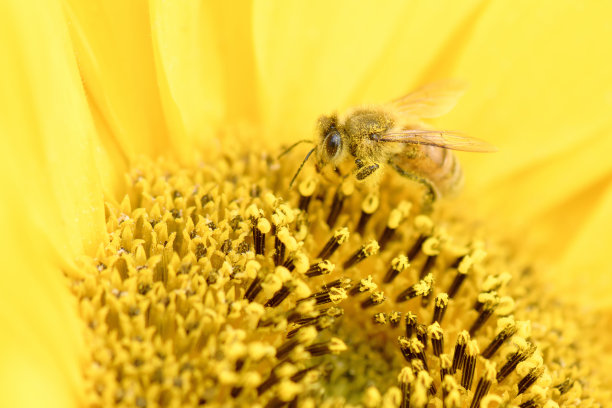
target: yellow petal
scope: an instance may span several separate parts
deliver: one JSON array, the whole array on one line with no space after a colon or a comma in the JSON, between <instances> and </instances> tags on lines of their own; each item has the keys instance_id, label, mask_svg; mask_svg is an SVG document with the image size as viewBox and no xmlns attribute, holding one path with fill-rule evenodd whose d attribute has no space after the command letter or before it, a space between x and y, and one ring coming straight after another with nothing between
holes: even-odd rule
<instances>
[{"instance_id":1,"label":"yellow petal","mask_svg":"<svg viewBox=\"0 0 612 408\"><path fill-rule=\"evenodd\" d=\"M0 287L0 326L3 334L0 338L0 406L77 406L83 395L80 361L83 352L76 307L66 288L65 278L59 268L66 269L77 254L93 250L104 236L104 216L102 202L102 188L98 174L92 123L88 111L61 6L57 1L8 1L0 3L0 60L4 61L0 69L0 113L0 133L5 143L0 152L0 222L2 233L0 241L0 269L3 274L3 283Z\"/></svg>"},{"instance_id":2,"label":"yellow petal","mask_svg":"<svg viewBox=\"0 0 612 408\"><path fill-rule=\"evenodd\" d=\"M476 1L460 2L446 2L444 7L436 7L427 2L386 2L384 7L373 2L355 4L349 1L334 2L317 1L313 2L286 2L280 3L256 2L254 12L254 32L257 67L261 85L260 98L264 126L271 140L289 141L311 136L316 118L324 113L356 104L387 101L410 91L420 82L420 78L442 47L466 20L470 21L478 10Z\"/></svg>"},{"instance_id":3,"label":"yellow petal","mask_svg":"<svg viewBox=\"0 0 612 408\"><path fill-rule=\"evenodd\" d=\"M610 227L612 223L612 173L607 175L603 181L595 184L591 191L584 191L582 196L577 196L574 200L589 203L580 207L574 205L575 211L585 218L575 230L567 250L559 253L559 271L550 271L559 278L556 284L563 293L570 294L573 300L582 304L612 309L612 298L609 293L612 288L612 270L609 257L612 246L612 238L610 238Z\"/></svg>"},{"instance_id":4,"label":"yellow petal","mask_svg":"<svg viewBox=\"0 0 612 408\"><path fill-rule=\"evenodd\" d=\"M182 154L182 147L188 150L183 135L183 126L172 99L160 97L167 92L164 71L157 69L158 63L153 45L148 3L116 1L95 2L68 0L65 8L70 20L71 35L77 51L79 66L92 108L98 111L102 122L108 130L101 136L112 138L101 143L105 146L116 146L129 161L138 155Z\"/></svg>"},{"instance_id":5,"label":"yellow petal","mask_svg":"<svg viewBox=\"0 0 612 408\"><path fill-rule=\"evenodd\" d=\"M493 155L472 155L465 159L469 185L477 189L499 182L514 172L524 171L534 163L561 154L580 143L586 143L585 138L609 125L609 113L612 106L612 81L609 74L612 68L612 54L606 51L612 30L607 17L612 11L612 3L598 2L585 7L583 3L546 1L539 2L519 1L509 7L501 2L489 2L489 6L475 24L472 35L460 54L448 64L448 74L468 81L471 86L457 108L439 122L446 127L463 130L474 136L488 140L499 147L501 153ZM588 177L589 166L572 170Z\"/></svg>"},{"instance_id":6,"label":"yellow petal","mask_svg":"<svg viewBox=\"0 0 612 408\"><path fill-rule=\"evenodd\" d=\"M230 3L214 2L169 2L153 0L151 4L151 18L156 52L160 66L167 79L168 97L175 102L185 126L186 133L191 139L204 138L221 125L224 120L233 123L242 120L254 122L257 118L255 75L252 41L251 2Z\"/></svg>"}]
</instances>

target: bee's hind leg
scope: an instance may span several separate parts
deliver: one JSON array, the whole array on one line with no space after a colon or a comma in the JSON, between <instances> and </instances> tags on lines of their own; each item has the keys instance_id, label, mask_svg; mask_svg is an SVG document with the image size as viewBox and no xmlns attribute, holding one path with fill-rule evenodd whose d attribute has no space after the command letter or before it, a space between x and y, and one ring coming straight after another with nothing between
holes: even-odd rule
<instances>
[{"instance_id":1,"label":"bee's hind leg","mask_svg":"<svg viewBox=\"0 0 612 408\"><path fill-rule=\"evenodd\" d=\"M357 169L355 176L356 176L357 180L363 180L369 176L376 171L380 167L378 163L374 163L366 167L362 160L356 158L355 162Z\"/></svg>"},{"instance_id":2,"label":"bee's hind leg","mask_svg":"<svg viewBox=\"0 0 612 408\"><path fill-rule=\"evenodd\" d=\"M438 193L436 189L432 183L427 179L409 171L404 170L396 164L390 161L390 165L402 176L419 183L424 186L426 190L423 197L422 202L422 213L428 214L432 212L434 204L438 197Z\"/></svg>"}]
</instances>

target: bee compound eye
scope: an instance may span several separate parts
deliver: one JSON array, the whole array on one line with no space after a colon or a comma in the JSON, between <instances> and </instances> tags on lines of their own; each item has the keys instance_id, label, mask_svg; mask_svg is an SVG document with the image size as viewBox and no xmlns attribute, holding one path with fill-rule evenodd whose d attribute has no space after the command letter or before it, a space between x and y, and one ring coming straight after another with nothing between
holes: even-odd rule
<instances>
[{"instance_id":1,"label":"bee compound eye","mask_svg":"<svg viewBox=\"0 0 612 408\"><path fill-rule=\"evenodd\" d=\"M325 140L325 147L327 155L331 158L335 157L338 153L342 142L341 137L338 131L335 130L328 133Z\"/></svg>"}]
</instances>

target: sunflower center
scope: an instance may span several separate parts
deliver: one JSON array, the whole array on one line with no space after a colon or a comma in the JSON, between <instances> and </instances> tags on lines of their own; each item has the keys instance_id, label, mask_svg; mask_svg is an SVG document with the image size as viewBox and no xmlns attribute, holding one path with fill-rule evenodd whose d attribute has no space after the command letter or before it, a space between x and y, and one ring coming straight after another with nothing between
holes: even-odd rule
<instances>
[{"instance_id":1,"label":"sunflower center","mask_svg":"<svg viewBox=\"0 0 612 408\"><path fill-rule=\"evenodd\" d=\"M512 288L510 277L519 275L497 247L487 248L456 218L419 214L410 197L420 197L401 177L388 177L374 194L348 179L336 186L314 177L301 182L295 190L288 190L290 171L266 155L232 153L211 164L187 169L168 162L144 163L132 171L130 191L119 205L107 204L108 241L83 267L86 278L71 281L72 292L77 296L91 353L83 372L90 384L90 405L161 406L194 405L220 406L353 405L423 407L433 400L447 407L472 406L496 402L529 407L567 400L575 388L575 376L568 367L549 362L560 354L547 349L544 356L538 342L549 334L532 331L528 313L517 309L517 304L525 305L525 290Z\"/></svg>"}]
</instances>

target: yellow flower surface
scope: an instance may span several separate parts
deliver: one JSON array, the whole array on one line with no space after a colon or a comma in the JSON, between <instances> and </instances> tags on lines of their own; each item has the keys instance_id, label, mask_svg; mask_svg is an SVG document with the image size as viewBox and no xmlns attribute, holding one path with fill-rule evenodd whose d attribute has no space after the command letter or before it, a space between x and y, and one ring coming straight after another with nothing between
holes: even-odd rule
<instances>
[{"instance_id":1,"label":"yellow flower surface","mask_svg":"<svg viewBox=\"0 0 612 408\"><path fill-rule=\"evenodd\" d=\"M465 193L454 201L467 219L483 221L516 251L533 259L562 299L609 315L612 272L606 256L611 245L609 227L612 223L612 163L607 156L611 150L612 62L607 43L611 35L610 4L548 1L486 2L479 1L391 2L385 4L345 2L212 2L29 0L0 3L0 130L5 145L0 152L1 212L0 264L4 278L0 291L0 406L83 406L91 390L82 371L91 358L91 339L84 336L79 308L65 281L86 280L89 272L82 261L116 245L109 227L125 208L124 194L135 194L126 172L141 163L138 157L167 157L187 167L243 149L279 152L281 145L312 136L317 116L358 104L384 102L437 79L459 78L470 86L455 110L434 122L437 128L460 130L498 146L498 154L459 154L467 178ZM368 388L365 405L390 398ZM550 315L548 323L554 328L563 317ZM603 339L596 350L611 346Z\"/></svg>"}]
</instances>

